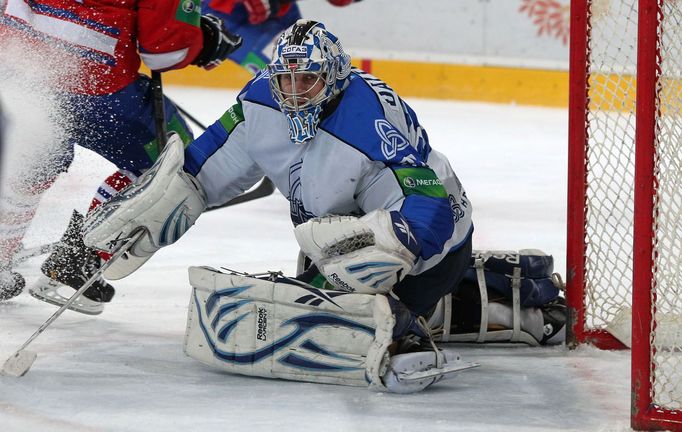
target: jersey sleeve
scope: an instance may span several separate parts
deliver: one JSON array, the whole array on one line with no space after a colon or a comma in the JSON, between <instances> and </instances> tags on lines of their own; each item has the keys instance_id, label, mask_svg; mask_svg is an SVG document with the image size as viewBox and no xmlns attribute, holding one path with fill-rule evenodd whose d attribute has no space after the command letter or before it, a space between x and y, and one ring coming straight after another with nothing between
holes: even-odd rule
<instances>
[{"instance_id":1,"label":"jersey sleeve","mask_svg":"<svg viewBox=\"0 0 682 432\"><path fill-rule=\"evenodd\" d=\"M244 192L262 178L264 174L260 168L251 158L246 151L244 118L240 103L237 103L225 112L221 118L213 124L201 135L186 148L184 169L198 179L207 195L209 207L220 205L225 203Z\"/></svg>"},{"instance_id":2,"label":"jersey sleeve","mask_svg":"<svg viewBox=\"0 0 682 432\"><path fill-rule=\"evenodd\" d=\"M388 165L372 178L370 183L357 194L357 202L365 212L380 208L399 212L408 223L417 242L416 255L425 260L435 255L443 252L445 245L453 235L455 227L451 208L449 202L449 196L441 181L433 170L427 166L420 167L396 165ZM411 250L415 251L414 246L409 245Z\"/></svg>"},{"instance_id":3,"label":"jersey sleeve","mask_svg":"<svg viewBox=\"0 0 682 432\"><path fill-rule=\"evenodd\" d=\"M138 4L138 47L142 61L152 70L165 70L182 68L190 64L199 54L203 45L203 37L200 25L201 5L200 0L140 0Z\"/></svg>"},{"instance_id":4,"label":"jersey sleeve","mask_svg":"<svg viewBox=\"0 0 682 432\"><path fill-rule=\"evenodd\" d=\"M426 260L445 251L453 242L456 223L450 203L450 196L457 194L450 179L455 177L448 165L431 155L431 150L426 132L421 126L414 111L384 82L368 74L357 71L336 113L324 125L330 133L362 152L371 162L373 168L359 186L356 201L364 213L380 208L399 212L408 223L418 243L419 258ZM438 169L430 165L431 161L438 164ZM352 122L353 128L345 127Z\"/></svg>"}]
</instances>

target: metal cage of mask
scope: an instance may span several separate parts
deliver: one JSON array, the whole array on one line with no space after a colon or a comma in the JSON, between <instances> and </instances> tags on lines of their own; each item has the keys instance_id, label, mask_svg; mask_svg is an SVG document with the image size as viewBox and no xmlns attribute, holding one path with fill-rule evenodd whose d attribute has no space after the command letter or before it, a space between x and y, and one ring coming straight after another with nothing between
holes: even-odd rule
<instances>
[{"instance_id":1,"label":"metal cage of mask","mask_svg":"<svg viewBox=\"0 0 682 432\"><path fill-rule=\"evenodd\" d=\"M270 84L274 98L282 109L286 111L298 112L323 103L334 95L333 88L336 80L334 71L329 71L330 67L329 62L325 61L314 62L310 61L302 65L298 64L274 64L269 66L270 78ZM301 88L296 79L297 75L314 75L317 79ZM316 86L319 81L324 82L324 87L314 95L307 95L308 91ZM291 91L285 91L281 86L282 79L288 77L291 81Z\"/></svg>"}]
</instances>

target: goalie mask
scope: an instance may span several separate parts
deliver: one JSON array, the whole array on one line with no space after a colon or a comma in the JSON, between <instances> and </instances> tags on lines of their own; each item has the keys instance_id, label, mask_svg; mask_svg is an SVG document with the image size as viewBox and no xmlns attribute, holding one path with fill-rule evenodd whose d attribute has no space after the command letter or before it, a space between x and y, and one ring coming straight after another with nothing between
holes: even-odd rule
<instances>
[{"instance_id":1,"label":"goalie mask","mask_svg":"<svg viewBox=\"0 0 682 432\"><path fill-rule=\"evenodd\" d=\"M297 144L303 144L315 136L324 104L342 91L348 85L351 68L349 55L344 52L339 41L332 33L328 32L323 24L309 20L300 20L282 34L275 46L272 63L268 65L271 93L285 115L286 114L289 125L290 140Z\"/></svg>"}]
</instances>

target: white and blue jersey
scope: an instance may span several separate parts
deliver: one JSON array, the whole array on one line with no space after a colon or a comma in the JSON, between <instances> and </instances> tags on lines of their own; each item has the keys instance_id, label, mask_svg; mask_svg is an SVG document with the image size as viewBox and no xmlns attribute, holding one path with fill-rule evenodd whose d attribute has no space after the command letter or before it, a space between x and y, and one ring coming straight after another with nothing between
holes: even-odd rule
<instances>
[{"instance_id":1,"label":"white and blue jersey","mask_svg":"<svg viewBox=\"0 0 682 432\"><path fill-rule=\"evenodd\" d=\"M438 264L445 255L466 243L473 230L471 218L472 208L464 190L445 156L430 148L426 131L421 127L413 110L386 84L377 78L358 69L353 69L348 87L324 108L317 135L302 146L290 142L287 119L271 96L267 72L263 71L247 84L238 97L238 103L231 108L203 134L187 147L185 169L199 180L207 194L209 206L216 206L226 202L252 186L264 175L270 178L281 193L289 200L292 220L295 225L316 217L328 215L362 215L379 208L399 212L408 223L418 243L418 248L409 247L418 257L411 274L416 276Z\"/></svg>"}]
</instances>

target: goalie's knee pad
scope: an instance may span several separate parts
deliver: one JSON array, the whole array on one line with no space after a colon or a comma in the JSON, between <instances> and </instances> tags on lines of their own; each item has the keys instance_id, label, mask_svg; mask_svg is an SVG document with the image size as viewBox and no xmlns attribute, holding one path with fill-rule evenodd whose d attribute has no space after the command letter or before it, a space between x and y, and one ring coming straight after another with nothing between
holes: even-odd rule
<instances>
[{"instance_id":1,"label":"goalie's knee pad","mask_svg":"<svg viewBox=\"0 0 682 432\"><path fill-rule=\"evenodd\" d=\"M184 155L184 144L178 135L174 134L169 137L166 147L154 165L134 182L111 199L97 208L88 215L84 225L84 240L86 245L109 252L113 250L122 239L128 238L140 230L144 230L144 234L129 250L122 258L111 264L104 274L107 279L116 280L124 277L133 272L148 260L157 250L178 240L193 224L206 207L206 199L202 188L195 178L183 171Z\"/></svg>"},{"instance_id":2,"label":"goalie's knee pad","mask_svg":"<svg viewBox=\"0 0 682 432\"><path fill-rule=\"evenodd\" d=\"M379 209L369 213L361 218L350 216L330 216L311 220L296 227L295 236L303 252L310 257L327 280L339 290L358 293L379 294L387 293L408 274L413 267L417 251L417 243L406 222L398 213ZM414 249L408 248L397 236L394 225L398 225L404 231L406 240Z\"/></svg>"}]
</instances>

